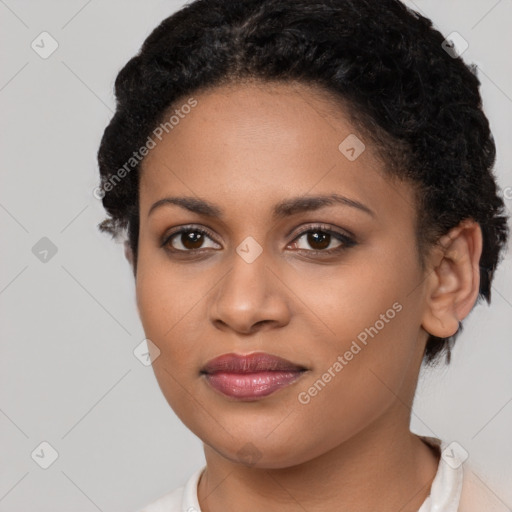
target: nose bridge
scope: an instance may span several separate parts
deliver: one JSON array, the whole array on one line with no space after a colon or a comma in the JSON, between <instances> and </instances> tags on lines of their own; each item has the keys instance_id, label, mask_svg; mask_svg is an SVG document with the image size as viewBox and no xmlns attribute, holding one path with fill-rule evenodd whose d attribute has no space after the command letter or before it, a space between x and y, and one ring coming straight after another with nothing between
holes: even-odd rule
<instances>
[{"instance_id":1,"label":"nose bridge","mask_svg":"<svg viewBox=\"0 0 512 512\"><path fill-rule=\"evenodd\" d=\"M282 293L282 289L276 279L274 274L270 269L269 255L257 241L248 237L237 247L232 256L230 269L222 280L214 297L212 321L220 321L236 330L249 333L256 323L271 322L281 323L286 321L287 313L286 301Z\"/></svg>"},{"instance_id":2,"label":"nose bridge","mask_svg":"<svg viewBox=\"0 0 512 512\"><path fill-rule=\"evenodd\" d=\"M270 283L267 282L270 272L267 267L268 263L268 255L262 249L258 249L253 242L249 241L241 243L233 254L231 270L228 274L222 288L223 288L222 298L232 301L231 308L239 308L241 312L245 309L249 310L255 307L257 303L261 303L270 292L268 288Z\"/></svg>"}]
</instances>

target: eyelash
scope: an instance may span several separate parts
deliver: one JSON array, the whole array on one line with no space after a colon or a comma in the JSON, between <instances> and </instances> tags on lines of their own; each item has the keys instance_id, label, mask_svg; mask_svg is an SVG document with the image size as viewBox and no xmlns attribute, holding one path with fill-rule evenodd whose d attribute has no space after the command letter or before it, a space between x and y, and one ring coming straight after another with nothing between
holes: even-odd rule
<instances>
[{"instance_id":1,"label":"eyelash","mask_svg":"<svg viewBox=\"0 0 512 512\"><path fill-rule=\"evenodd\" d=\"M332 255L343 251L357 244L354 239L348 236L333 230L327 224L319 224L302 228L297 234L291 243L295 242L303 235L309 233L322 233L330 235L336 238L342 245L328 250L318 250L296 249L294 251L304 252L315 255ZM186 225L166 236L162 242L160 247L166 247L173 238L178 235L191 232L200 233L207 236L216 243L212 235L209 230L191 225ZM167 251L174 253L192 253L202 251L203 249L197 249L187 250L175 249L167 247Z\"/></svg>"}]
</instances>

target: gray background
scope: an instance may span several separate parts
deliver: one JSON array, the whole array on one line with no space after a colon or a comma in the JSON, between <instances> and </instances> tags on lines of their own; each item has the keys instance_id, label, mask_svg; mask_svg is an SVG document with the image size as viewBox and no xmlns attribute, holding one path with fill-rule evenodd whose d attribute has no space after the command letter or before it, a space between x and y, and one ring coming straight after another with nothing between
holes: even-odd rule
<instances>
[{"instance_id":1,"label":"gray background","mask_svg":"<svg viewBox=\"0 0 512 512\"><path fill-rule=\"evenodd\" d=\"M157 24L185 3L176 1L44 1L0 0L0 80L2 181L0 191L1 252L0 281L1 341L0 376L0 511L133 511L181 484L204 462L201 442L181 424L163 398L150 367L143 366L132 352L145 337L137 315L132 274L119 245L97 231L96 226L105 216L101 205L91 192L98 183L96 155L101 136L114 111L113 85L116 74ZM509 252L494 280L492 306L480 304L465 321L464 332L457 342L452 366L422 372L412 417L411 430L462 444L484 483L505 501L512 504L512 428L512 345L509 338L512 325L512 266ZM498 152L496 172L507 197L507 208L512 209L511 138L512 126L511 1L421 0L407 3L430 17L445 36L456 30L470 43L463 59L478 64L485 108L496 140ZM42 31L48 31L60 46L49 58L43 60L30 46ZM31 456L35 449L43 460L39 446L45 440L60 454L48 469L41 469ZM32 249L43 236L49 238L58 251L41 262Z\"/></svg>"}]
</instances>

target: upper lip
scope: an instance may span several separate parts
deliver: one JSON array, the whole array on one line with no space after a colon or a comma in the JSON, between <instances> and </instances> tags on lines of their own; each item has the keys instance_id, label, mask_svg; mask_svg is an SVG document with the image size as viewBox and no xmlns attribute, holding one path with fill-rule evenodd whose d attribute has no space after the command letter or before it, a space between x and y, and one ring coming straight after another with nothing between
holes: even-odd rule
<instances>
[{"instance_id":1,"label":"upper lip","mask_svg":"<svg viewBox=\"0 0 512 512\"><path fill-rule=\"evenodd\" d=\"M233 353L224 354L209 361L201 368L201 373L205 373L209 374L217 372L240 373L252 373L266 371L302 371L307 369L303 366L293 363L283 358L266 353L261 352L244 355Z\"/></svg>"}]
</instances>

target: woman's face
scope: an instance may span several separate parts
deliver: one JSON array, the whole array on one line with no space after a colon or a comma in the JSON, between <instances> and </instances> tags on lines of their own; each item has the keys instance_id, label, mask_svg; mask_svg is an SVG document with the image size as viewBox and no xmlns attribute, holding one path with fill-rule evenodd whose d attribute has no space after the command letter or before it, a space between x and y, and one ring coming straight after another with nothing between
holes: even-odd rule
<instances>
[{"instance_id":1,"label":"woman's face","mask_svg":"<svg viewBox=\"0 0 512 512\"><path fill-rule=\"evenodd\" d=\"M404 183L392 183L385 177L370 144L350 126L341 109L306 86L268 85L221 88L195 96L196 106L179 109L173 128L166 131L144 160L140 184L140 232L136 284L137 302L145 334L160 351L153 364L157 380L169 404L188 428L224 458L270 468L293 466L318 456L372 428L395 425L399 420L407 430L409 411L403 404L412 400L427 334L421 327L425 301L424 276L418 262L414 234L415 210L412 188ZM263 354L284 358L305 371L264 372L257 374L203 373L206 363L222 354ZM164 198L186 198L195 200L196 212L169 201L153 205ZM342 199L323 202L307 198L335 195ZM183 226L190 230L168 238Z\"/></svg>"}]
</instances>

